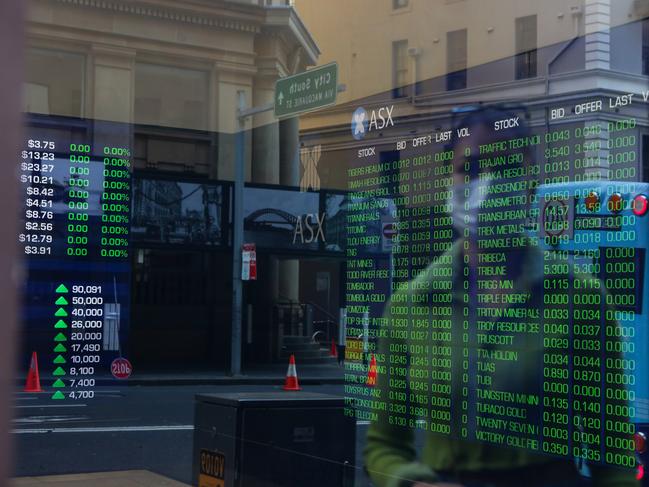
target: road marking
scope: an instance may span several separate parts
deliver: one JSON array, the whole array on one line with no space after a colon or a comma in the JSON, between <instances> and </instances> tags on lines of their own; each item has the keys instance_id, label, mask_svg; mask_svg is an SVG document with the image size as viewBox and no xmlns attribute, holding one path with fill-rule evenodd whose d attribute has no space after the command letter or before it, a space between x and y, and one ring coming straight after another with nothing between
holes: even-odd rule
<instances>
[{"instance_id":1,"label":"road marking","mask_svg":"<svg viewBox=\"0 0 649 487\"><path fill-rule=\"evenodd\" d=\"M36 423L59 422L75 421L86 420L91 419L87 416L29 416L31 417L20 418L16 418L11 421L17 424Z\"/></svg>"},{"instance_id":2,"label":"road marking","mask_svg":"<svg viewBox=\"0 0 649 487\"><path fill-rule=\"evenodd\" d=\"M13 434L34 434L57 433L91 433L114 432L140 432L163 431L187 431L195 429L193 425L162 425L158 426L126 426L104 427L72 428L51 428L31 429L23 428L11 430Z\"/></svg>"},{"instance_id":3,"label":"road marking","mask_svg":"<svg viewBox=\"0 0 649 487\"><path fill-rule=\"evenodd\" d=\"M49 404L45 405L18 405L13 407L17 409L28 408L60 408L81 407L85 407L88 405L84 404Z\"/></svg>"}]
</instances>

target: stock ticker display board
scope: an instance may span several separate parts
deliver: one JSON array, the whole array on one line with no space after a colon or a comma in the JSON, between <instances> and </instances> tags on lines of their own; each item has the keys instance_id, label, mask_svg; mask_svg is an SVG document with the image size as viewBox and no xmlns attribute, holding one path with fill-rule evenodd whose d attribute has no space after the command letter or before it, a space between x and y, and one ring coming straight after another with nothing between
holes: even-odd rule
<instances>
[{"instance_id":1,"label":"stock ticker display board","mask_svg":"<svg viewBox=\"0 0 649 487\"><path fill-rule=\"evenodd\" d=\"M647 211L648 184L642 182L641 126L646 123L646 104L641 97L606 93L550 106L480 105L454 109L447 118L413 124L391 107L355 110L350 128L356 141L348 169L347 248L345 392L349 415L401 428L418 429L453 438L624 467L635 467L634 433L649 420L647 372L647 250L649 226ZM370 251L383 243L382 254ZM378 224L382 232L367 231Z\"/></svg>"},{"instance_id":2,"label":"stock ticker display board","mask_svg":"<svg viewBox=\"0 0 649 487\"><path fill-rule=\"evenodd\" d=\"M111 363L120 357L129 319L130 291L129 239L131 204L131 133L128 125L112 123L32 115L26 125L24 143L18 156L20 160L18 179L24 204L21 210L18 239L25 256L23 300L23 321L30 350L37 352L41 370L41 381L53 400L64 401L93 399L97 375L111 376ZM129 371L119 370L117 374L128 375Z\"/></svg>"}]
</instances>

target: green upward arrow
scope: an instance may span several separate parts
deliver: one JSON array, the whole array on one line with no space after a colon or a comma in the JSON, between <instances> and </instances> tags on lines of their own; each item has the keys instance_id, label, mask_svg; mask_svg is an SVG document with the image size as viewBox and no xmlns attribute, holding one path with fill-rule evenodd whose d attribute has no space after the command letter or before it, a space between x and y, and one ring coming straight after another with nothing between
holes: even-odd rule
<instances>
[{"instance_id":1,"label":"green upward arrow","mask_svg":"<svg viewBox=\"0 0 649 487\"><path fill-rule=\"evenodd\" d=\"M67 341L67 340L66 336L62 333L60 333L56 335L54 339L55 342L60 342Z\"/></svg>"},{"instance_id":2,"label":"green upward arrow","mask_svg":"<svg viewBox=\"0 0 649 487\"><path fill-rule=\"evenodd\" d=\"M61 388L65 387L65 383L60 379L58 379L53 383L52 387L55 388Z\"/></svg>"},{"instance_id":3,"label":"green upward arrow","mask_svg":"<svg viewBox=\"0 0 649 487\"><path fill-rule=\"evenodd\" d=\"M60 355L59 355L54 359L53 363L57 364L61 364L66 363L66 362L65 358Z\"/></svg>"},{"instance_id":4,"label":"green upward arrow","mask_svg":"<svg viewBox=\"0 0 649 487\"><path fill-rule=\"evenodd\" d=\"M69 292L67 287L63 284L60 284L56 289L55 293L67 293Z\"/></svg>"},{"instance_id":5,"label":"green upward arrow","mask_svg":"<svg viewBox=\"0 0 649 487\"><path fill-rule=\"evenodd\" d=\"M62 308L60 308L55 312L55 316L58 317L63 317L68 316L68 313Z\"/></svg>"},{"instance_id":6,"label":"green upward arrow","mask_svg":"<svg viewBox=\"0 0 649 487\"><path fill-rule=\"evenodd\" d=\"M62 306L67 305L69 304L65 297L64 296L60 296L55 302L56 305Z\"/></svg>"},{"instance_id":7,"label":"green upward arrow","mask_svg":"<svg viewBox=\"0 0 649 487\"><path fill-rule=\"evenodd\" d=\"M60 391L56 391L52 396L52 399L57 400L61 400L65 399L65 398L64 394Z\"/></svg>"},{"instance_id":8,"label":"green upward arrow","mask_svg":"<svg viewBox=\"0 0 649 487\"><path fill-rule=\"evenodd\" d=\"M66 372L61 367L57 367L57 368L53 373L52 375L55 376L61 376L66 375Z\"/></svg>"},{"instance_id":9,"label":"green upward arrow","mask_svg":"<svg viewBox=\"0 0 649 487\"><path fill-rule=\"evenodd\" d=\"M67 349L63 344L59 343L54 349L53 351L57 353L67 352Z\"/></svg>"},{"instance_id":10,"label":"green upward arrow","mask_svg":"<svg viewBox=\"0 0 649 487\"><path fill-rule=\"evenodd\" d=\"M54 326L55 329L63 329L68 328L68 325L62 320L58 320L56 324Z\"/></svg>"}]
</instances>

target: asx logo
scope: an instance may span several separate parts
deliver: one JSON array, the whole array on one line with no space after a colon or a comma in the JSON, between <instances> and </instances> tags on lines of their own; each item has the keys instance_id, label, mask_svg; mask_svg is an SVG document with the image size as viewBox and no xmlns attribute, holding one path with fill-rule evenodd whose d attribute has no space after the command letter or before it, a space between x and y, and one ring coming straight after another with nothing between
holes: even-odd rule
<instances>
[{"instance_id":1,"label":"asx logo","mask_svg":"<svg viewBox=\"0 0 649 487\"><path fill-rule=\"evenodd\" d=\"M321 156L321 145L318 145L311 148L302 148L300 151L300 158L304 171L300 183L300 190L304 192L310 189L317 191L320 189L320 178L318 173L317 166Z\"/></svg>"},{"instance_id":2,"label":"asx logo","mask_svg":"<svg viewBox=\"0 0 649 487\"><path fill-rule=\"evenodd\" d=\"M365 137L366 133L373 130L380 130L394 126L394 122L392 116L394 105L379 108L378 110L372 110L368 117L368 113L363 107L359 107L353 112L352 116L351 129L354 139L361 140Z\"/></svg>"}]
</instances>

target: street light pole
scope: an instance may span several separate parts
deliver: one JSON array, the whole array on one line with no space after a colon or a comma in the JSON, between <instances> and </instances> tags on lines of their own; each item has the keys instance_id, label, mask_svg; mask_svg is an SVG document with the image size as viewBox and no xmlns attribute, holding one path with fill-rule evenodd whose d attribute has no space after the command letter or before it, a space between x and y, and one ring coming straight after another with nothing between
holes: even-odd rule
<instances>
[{"instance_id":1,"label":"street light pole","mask_svg":"<svg viewBox=\"0 0 649 487\"><path fill-rule=\"evenodd\" d=\"M230 374L234 376L241 374L242 315L242 295L243 289L241 275L241 251L243 240L243 191L245 172L245 118L242 114L246 106L245 93L242 89L238 94L238 105L236 142L235 172L233 202L233 228L232 249L233 253L232 266L232 283L233 287L232 298L231 352Z\"/></svg>"},{"instance_id":2,"label":"street light pole","mask_svg":"<svg viewBox=\"0 0 649 487\"><path fill-rule=\"evenodd\" d=\"M238 100L237 120L235 168L233 203L233 226L232 249L233 253L232 264L232 281L233 285L232 300L231 347L230 375L235 376L241 374L242 321L243 292L242 279L242 249L244 232L243 211L243 195L245 175L245 122L247 118L259 113L270 111L274 109L274 103L254 108L246 108L246 100L245 91L241 90L237 92Z\"/></svg>"}]
</instances>

